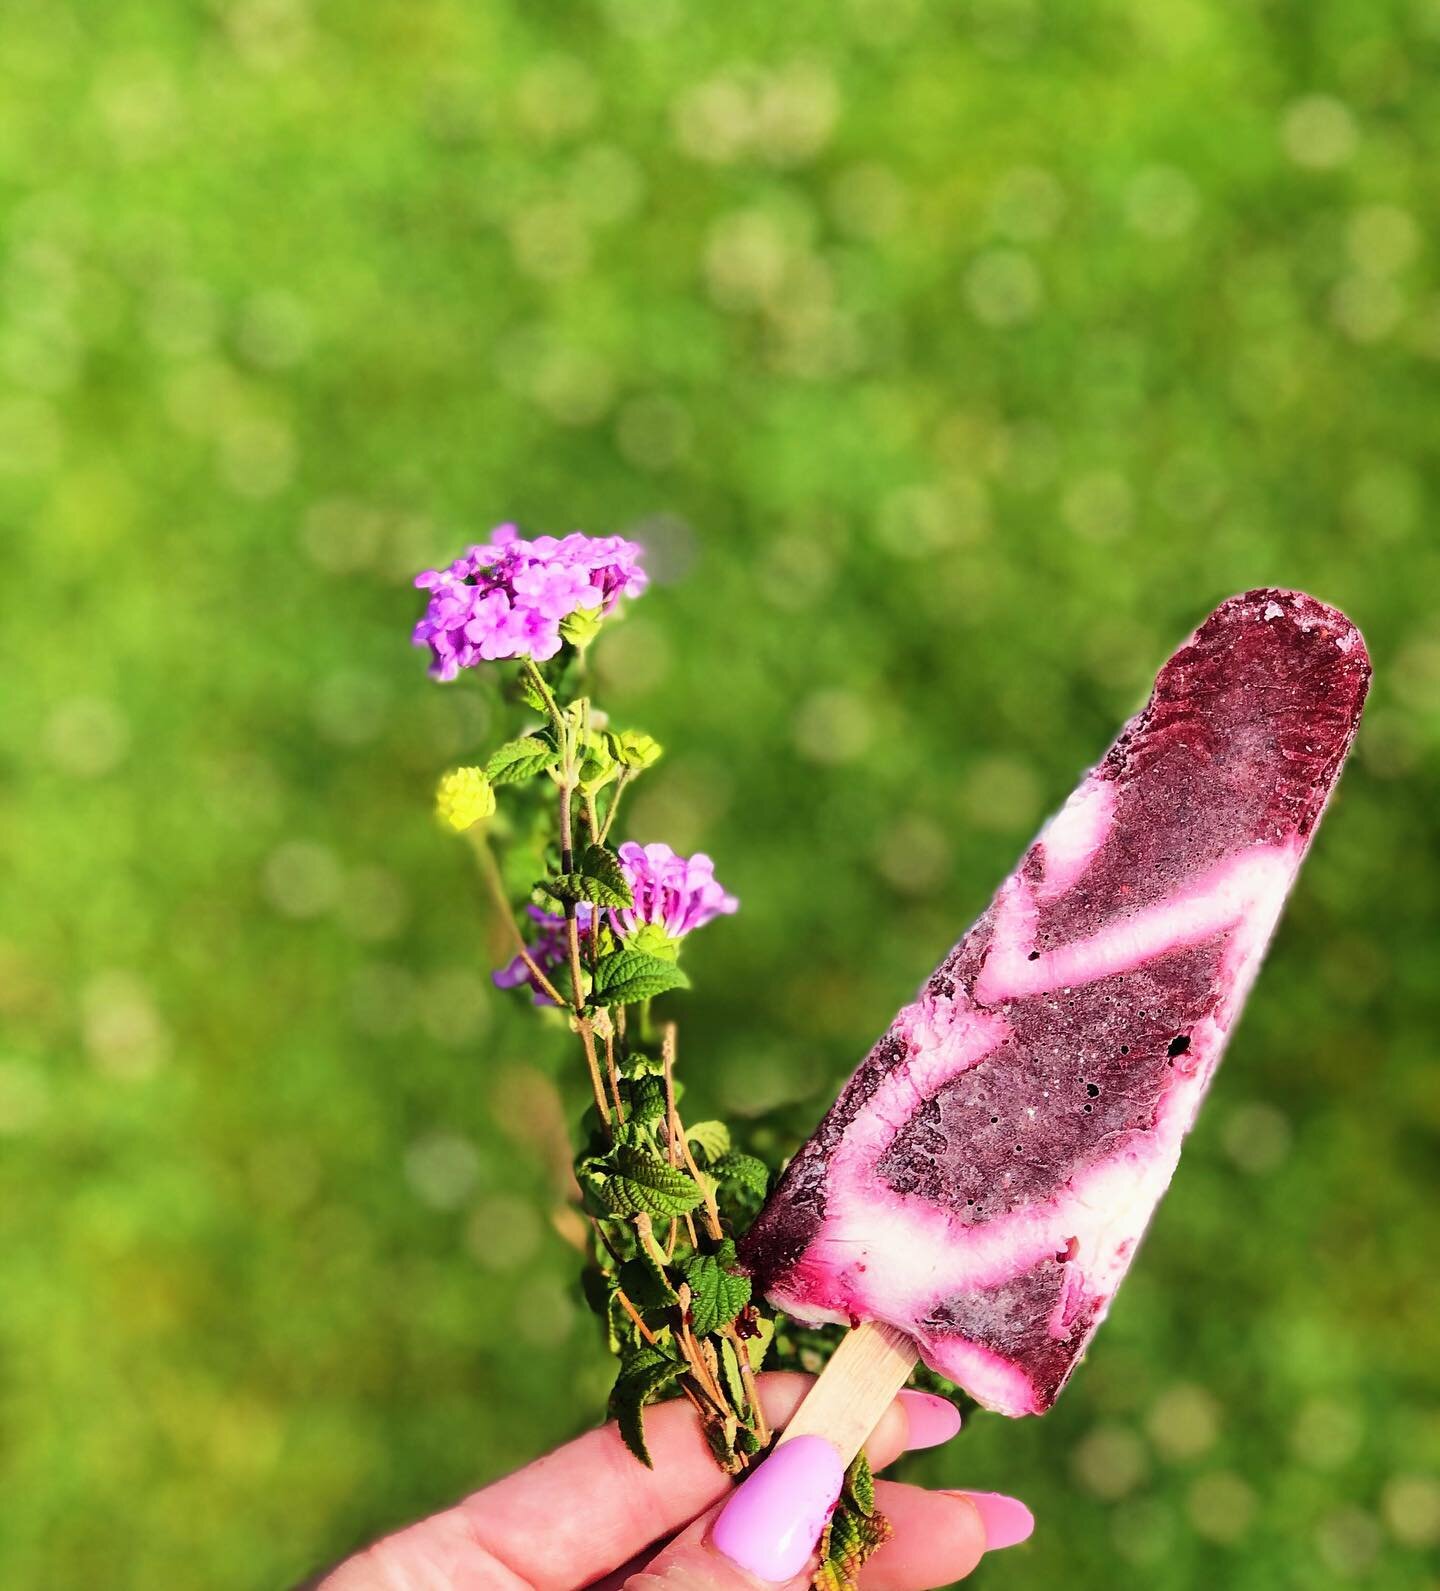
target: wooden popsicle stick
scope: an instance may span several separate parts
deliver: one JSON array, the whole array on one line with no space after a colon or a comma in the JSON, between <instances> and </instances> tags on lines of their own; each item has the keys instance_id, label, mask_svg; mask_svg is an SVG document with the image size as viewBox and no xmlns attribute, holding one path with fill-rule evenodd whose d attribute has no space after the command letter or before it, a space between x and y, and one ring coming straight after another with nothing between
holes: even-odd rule
<instances>
[{"instance_id":1,"label":"wooden popsicle stick","mask_svg":"<svg viewBox=\"0 0 1440 1591\"><path fill-rule=\"evenodd\" d=\"M843 1339L779 1439L777 1447L800 1435L818 1435L835 1445L847 1467L875 1429L891 1401L906 1382L919 1357L914 1341L897 1328L878 1322L866 1322L851 1330Z\"/></svg>"}]
</instances>

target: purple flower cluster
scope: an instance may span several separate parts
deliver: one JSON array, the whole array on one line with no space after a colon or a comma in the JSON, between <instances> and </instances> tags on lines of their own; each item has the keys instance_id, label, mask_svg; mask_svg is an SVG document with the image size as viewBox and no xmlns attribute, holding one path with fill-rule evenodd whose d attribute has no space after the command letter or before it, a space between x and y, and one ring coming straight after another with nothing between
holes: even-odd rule
<instances>
[{"instance_id":1,"label":"purple flower cluster","mask_svg":"<svg viewBox=\"0 0 1440 1591\"><path fill-rule=\"evenodd\" d=\"M444 570L429 570L416 577L415 586L430 592L426 613L413 632L414 644L428 647L432 653L431 676L443 681L453 680L461 669L488 660L528 657L540 662L553 657L562 645L561 623L578 613L607 615L622 596L636 596L646 588L648 577L640 566L641 546L620 537L589 537L577 532L560 539L544 536L526 541L512 524L494 530L489 543L474 547Z\"/></svg>"},{"instance_id":2,"label":"purple flower cluster","mask_svg":"<svg viewBox=\"0 0 1440 1591\"><path fill-rule=\"evenodd\" d=\"M647 926L660 930L669 939L677 941L720 915L735 913L739 901L725 891L714 877L714 863L704 852L683 858L665 844L641 845L628 841L619 847L620 866L632 890L634 908L608 911L605 918L616 935L624 938ZM565 918L530 903L525 909L538 932L527 948L531 958L551 980L567 965L568 949ZM491 976L501 989L530 985L537 1006L552 1003L535 982L534 974L520 955ZM576 908L576 920L583 934L589 932L594 907L581 902Z\"/></svg>"},{"instance_id":3,"label":"purple flower cluster","mask_svg":"<svg viewBox=\"0 0 1440 1591\"><path fill-rule=\"evenodd\" d=\"M734 913L740 903L715 880L713 859L701 852L687 858L678 855L667 845L659 843L643 846L631 841L619 846L620 865L630 885L634 901L633 909L611 911L610 918L615 931L625 937L645 924L657 926L671 939L678 939L713 920L717 915Z\"/></svg>"},{"instance_id":4,"label":"purple flower cluster","mask_svg":"<svg viewBox=\"0 0 1440 1591\"><path fill-rule=\"evenodd\" d=\"M538 928L537 937L527 948L532 959L544 974L554 982L556 973L565 967L568 957L566 918L531 904L526 907L527 914ZM533 974L523 958L517 955L508 965L492 974L492 980L497 987L508 989L528 984L533 992L533 1004L548 1005L554 1004L536 982ZM581 903L576 906L576 920L582 931L588 932L593 909L589 904Z\"/></svg>"}]
</instances>

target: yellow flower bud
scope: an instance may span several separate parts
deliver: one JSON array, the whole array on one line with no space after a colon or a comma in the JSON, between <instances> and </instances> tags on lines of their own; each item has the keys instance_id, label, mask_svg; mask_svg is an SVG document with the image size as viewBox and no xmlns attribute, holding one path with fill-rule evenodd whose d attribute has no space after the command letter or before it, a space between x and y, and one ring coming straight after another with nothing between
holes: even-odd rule
<instances>
[{"instance_id":1,"label":"yellow flower bud","mask_svg":"<svg viewBox=\"0 0 1440 1591\"><path fill-rule=\"evenodd\" d=\"M458 833L466 831L474 824L493 815L496 809L496 799L492 785L479 767L462 767L446 773L439 782L436 793L436 816L442 824Z\"/></svg>"},{"instance_id":2,"label":"yellow flower bud","mask_svg":"<svg viewBox=\"0 0 1440 1591\"><path fill-rule=\"evenodd\" d=\"M647 769L662 756L662 748L654 738L638 730L626 730L611 734L611 741L616 759L627 768L638 770Z\"/></svg>"}]
</instances>

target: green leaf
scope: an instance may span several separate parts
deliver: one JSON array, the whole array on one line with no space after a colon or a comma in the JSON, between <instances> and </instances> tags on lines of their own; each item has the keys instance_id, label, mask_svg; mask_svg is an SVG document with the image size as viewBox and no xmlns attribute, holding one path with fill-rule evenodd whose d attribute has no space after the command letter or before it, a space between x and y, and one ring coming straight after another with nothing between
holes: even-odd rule
<instances>
[{"instance_id":1,"label":"green leaf","mask_svg":"<svg viewBox=\"0 0 1440 1591\"><path fill-rule=\"evenodd\" d=\"M599 631L603 616L600 607L592 609L579 609L567 616L560 624L560 631L564 639L577 648L583 649L589 645Z\"/></svg>"},{"instance_id":2,"label":"green leaf","mask_svg":"<svg viewBox=\"0 0 1440 1591\"><path fill-rule=\"evenodd\" d=\"M631 1215L642 1212L666 1220L686 1214L701 1201L702 1191L688 1172L668 1164L657 1156L638 1146L624 1145L616 1148L611 1159L613 1173L604 1180L602 1197L613 1214Z\"/></svg>"},{"instance_id":3,"label":"green leaf","mask_svg":"<svg viewBox=\"0 0 1440 1591\"><path fill-rule=\"evenodd\" d=\"M677 1303L677 1295L664 1269L656 1263L653 1257L642 1247L634 1257L624 1262L619 1273L620 1284L627 1296L642 1312L667 1308Z\"/></svg>"},{"instance_id":4,"label":"green leaf","mask_svg":"<svg viewBox=\"0 0 1440 1591\"><path fill-rule=\"evenodd\" d=\"M729 1413L723 1420L712 1416L704 1421L704 1431L712 1455L720 1469L729 1475L737 1474L742 1466L736 1455L736 1449L743 1429L734 1415Z\"/></svg>"},{"instance_id":5,"label":"green leaf","mask_svg":"<svg viewBox=\"0 0 1440 1591\"><path fill-rule=\"evenodd\" d=\"M575 859L572 871L553 875L535 886L561 901L590 902L603 907L628 908L633 905L632 893L616 856L606 847L590 843Z\"/></svg>"},{"instance_id":6,"label":"green leaf","mask_svg":"<svg viewBox=\"0 0 1440 1591\"><path fill-rule=\"evenodd\" d=\"M883 1515L865 1515L854 1511L843 1503L833 1512L821 1542L822 1560L811 1582L816 1591L856 1591L861 1570L867 1561L892 1533L892 1528Z\"/></svg>"},{"instance_id":7,"label":"green leaf","mask_svg":"<svg viewBox=\"0 0 1440 1591\"><path fill-rule=\"evenodd\" d=\"M876 1510L873 1477L863 1450L856 1458L847 1472L841 1498L821 1539L820 1550L821 1561L812 1582L815 1591L855 1591L860 1570L875 1551L893 1532L888 1520Z\"/></svg>"},{"instance_id":8,"label":"green leaf","mask_svg":"<svg viewBox=\"0 0 1440 1591\"><path fill-rule=\"evenodd\" d=\"M607 1347L612 1356L618 1357L637 1346L640 1340L634 1321L619 1301L618 1290L612 1289L606 1302L605 1317Z\"/></svg>"},{"instance_id":9,"label":"green leaf","mask_svg":"<svg viewBox=\"0 0 1440 1591\"><path fill-rule=\"evenodd\" d=\"M587 1213L600 1218L615 1214L608 1192L611 1169L602 1159L594 1156L587 1156L577 1163L575 1170L576 1179L582 1195L582 1203Z\"/></svg>"},{"instance_id":10,"label":"green leaf","mask_svg":"<svg viewBox=\"0 0 1440 1591\"><path fill-rule=\"evenodd\" d=\"M661 746L649 735L635 729L610 733L609 738L611 751L616 760L627 768L638 771L649 767L663 755Z\"/></svg>"},{"instance_id":11,"label":"green leaf","mask_svg":"<svg viewBox=\"0 0 1440 1591\"><path fill-rule=\"evenodd\" d=\"M756 1323L757 1327L756 1334L747 1339L746 1344L752 1370L758 1372L762 1366L775 1335L775 1321L761 1316Z\"/></svg>"},{"instance_id":12,"label":"green leaf","mask_svg":"<svg viewBox=\"0 0 1440 1591\"><path fill-rule=\"evenodd\" d=\"M620 769L612 754L608 738L592 731L585 739L581 748L581 759L577 774L578 781L583 791L592 795L618 776Z\"/></svg>"},{"instance_id":13,"label":"green leaf","mask_svg":"<svg viewBox=\"0 0 1440 1591\"><path fill-rule=\"evenodd\" d=\"M673 962L632 949L622 948L599 962L594 975L594 998L599 1004L620 1005L635 1003L675 989L689 987L689 979Z\"/></svg>"},{"instance_id":14,"label":"green leaf","mask_svg":"<svg viewBox=\"0 0 1440 1591\"><path fill-rule=\"evenodd\" d=\"M846 1477L846 1499L859 1511L868 1516L873 1516L876 1510L874 1477L863 1451L852 1462Z\"/></svg>"},{"instance_id":15,"label":"green leaf","mask_svg":"<svg viewBox=\"0 0 1440 1591\"><path fill-rule=\"evenodd\" d=\"M617 1421L621 1435L633 1455L648 1467L654 1468L645 1440L643 1422L643 1408L672 1385L684 1372L685 1366L655 1348L644 1347L624 1357L610 1397L610 1413Z\"/></svg>"},{"instance_id":16,"label":"green leaf","mask_svg":"<svg viewBox=\"0 0 1440 1591\"><path fill-rule=\"evenodd\" d=\"M647 922L641 924L626 936L626 947L631 950L651 955L672 963L678 961L682 940L670 937L661 925Z\"/></svg>"},{"instance_id":17,"label":"green leaf","mask_svg":"<svg viewBox=\"0 0 1440 1591\"><path fill-rule=\"evenodd\" d=\"M537 736L527 736L508 742L492 754L485 767L486 776L492 784L498 785L522 782L546 770L555 763L557 754L552 743Z\"/></svg>"},{"instance_id":18,"label":"green leaf","mask_svg":"<svg viewBox=\"0 0 1440 1591\"><path fill-rule=\"evenodd\" d=\"M663 1118L666 1108L666 1092L663 1077L655 1074L644 1074L625 1081L622 1085L630 1117L634 1122L645 1123Z\"/></svg>"},{"instance_id":19,"label":"green leaf","mask_svg":"<svg viewBox=\"0 0 1440 1591\"><path fill-rule=\"evenodd\" d=\"M712 1162L722 1157L730 1150L731 1142L729 1129L724 1122L717 1120L706 1120L689 1125L685 1132L688 1142L699 1146L705 1158Z\"/></svg>"},{"instance_id":20,"label":"green leaf","mask_svg":"<svg viewBox=\"0 0 1440 1591\"><path fill-rule=\"evenodd\" d=\"M608 1325L608 1311L613 1292L611 1278L597 1265L588 1265L581 1271L581 1289L588 1307ZM612 1353L619 1351L612 1332L608 1337L607 1345Z\"/></svg>"},{"instance_id":21,"label":"green leaf","mask_svg":"<svg viewBox=\"0 0 1440 1591\"><path fill-rule=\"evenodd\" d=\"M720 1342L720 1358L725 1391L733 1407L744 1408L747 1400L738 1355L733 1343L727 1337Z\"/></svg>"},{"instance_id":22,"label":"green leaf","mask_svg":"<svg viewBox=\"0 0 1440 1591\"><path fill-rule=\"evenodd\" d=\"M544 697L533 683L528 670L522 668L517 680L520 695L527 705L543 714L549 711L548 705Z\"/></svg>"},{"instance_id":23,"label":"green leaf","mask_svg":"<svg viewBox=\"0 0 1440 1591\"><path fill-rule=\"evenodd\" d=\"M736 1317L749 1301L751 1294L751 1281L748 1277L729 1268L735 1262L734 1244L727 1241L716 1255L696 1255L686 1265L684 1275L692 1294L690 1309L692 1328L698 1336L705 1336L720 1330Z\"/></svg>"},{"instance_id":24,"label":"green leaf","mask_svg":"<svg viewBox=\"0 0 1440 1591\"><path fill-rule=\"evenodd\" d=\"M732 1149L713 1161L709 1169L727 1191L739 1190L763 1199L768 1191L769 1172L764 1162L754 1156Z\"/></svg>"}]
</instances>

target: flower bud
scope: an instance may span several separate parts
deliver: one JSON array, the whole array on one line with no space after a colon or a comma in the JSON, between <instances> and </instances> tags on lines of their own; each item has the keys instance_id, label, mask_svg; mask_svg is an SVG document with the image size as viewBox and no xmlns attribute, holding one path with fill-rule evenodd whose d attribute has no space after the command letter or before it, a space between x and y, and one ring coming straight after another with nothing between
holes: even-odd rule
<instances>
[{"instance_id":1,"label":"flower bud","mask_svg":"<svg viewBox=\"0 0 1440 1591\"><path fill-rule=\"evenodd\" d=\"M610 733L610 739L616 760L624 766L634 770L642 770L654 764L662 754L662 748L654 738L636 729Z\"/></svg>"},{"instance_id":2,"label":"flower bud","mask_svg":"<svg viewBox=\"0 0 1440 1591\"><path fill-rule=\"evenodd\" d=\"M496 798L492 785L479 767L462 767L446 773L439 782L436 793L436 816L442 824L458 833L466 831L476 823L493 815L496 810Z\"/></svg>"}]
</instances>

